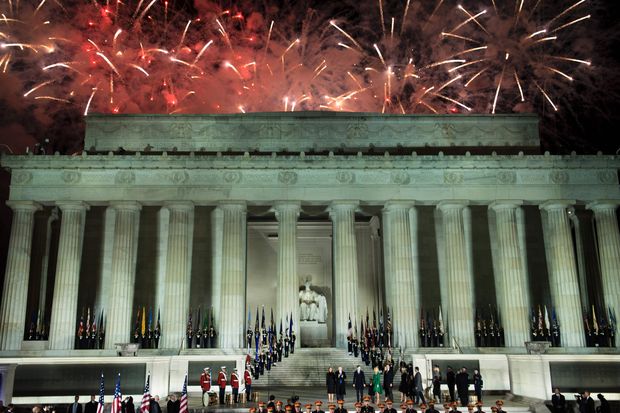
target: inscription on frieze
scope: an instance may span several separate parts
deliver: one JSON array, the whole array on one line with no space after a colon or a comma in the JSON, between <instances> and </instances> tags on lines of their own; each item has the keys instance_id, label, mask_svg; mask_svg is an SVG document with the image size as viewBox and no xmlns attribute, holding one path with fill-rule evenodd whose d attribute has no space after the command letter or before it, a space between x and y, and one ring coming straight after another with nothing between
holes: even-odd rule
<instances>
[{"instance_id":1,"label":"inscription on frieze","mask_svg":"<svg viewBox=\"0 0 620 413\"><path fill-rule=\"evenodd\" d=\"M304 264L308 265L321 264L322 260L322 256L309 253L300 253L299 252L297 262L298 260L298 264Z\"/></svg>"}]
</instances>

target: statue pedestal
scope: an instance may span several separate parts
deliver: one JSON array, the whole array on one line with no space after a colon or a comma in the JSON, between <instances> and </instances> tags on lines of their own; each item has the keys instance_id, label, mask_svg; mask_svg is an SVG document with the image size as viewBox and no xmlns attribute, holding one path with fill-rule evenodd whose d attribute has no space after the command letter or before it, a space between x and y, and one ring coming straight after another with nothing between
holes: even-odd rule
<instances>
[{"instance_id":1,"label":"statue pedestal","mask_svg":"<svg viewBox=\"0 0 620 413\"><path fill-rule=\"evenodd\" d=\"M300 331L301 347L330 347L331 343L328 334L328 328L327 323L319 323L315 321L300 321Z\"/></svg>"}]
</instances>

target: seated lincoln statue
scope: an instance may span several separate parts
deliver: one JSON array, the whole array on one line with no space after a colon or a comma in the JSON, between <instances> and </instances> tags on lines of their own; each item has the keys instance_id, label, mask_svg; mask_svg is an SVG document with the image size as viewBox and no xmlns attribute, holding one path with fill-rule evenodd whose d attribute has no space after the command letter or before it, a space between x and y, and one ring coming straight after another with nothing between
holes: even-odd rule
<instances>
[{"instance_id":1,"label":"seated lincoln statue","mask_svg":"<svg viewBox=\"0 0 620 413\"><path fill-rule=\"evenodd\" d=\"M327 319L327 302L325 296L315 291L310 288L310 279L308 278L305 282L305 288L299 293L300 307L300 321L315 321L319 323L325 323Z\"/></svg>"}]
</instances>

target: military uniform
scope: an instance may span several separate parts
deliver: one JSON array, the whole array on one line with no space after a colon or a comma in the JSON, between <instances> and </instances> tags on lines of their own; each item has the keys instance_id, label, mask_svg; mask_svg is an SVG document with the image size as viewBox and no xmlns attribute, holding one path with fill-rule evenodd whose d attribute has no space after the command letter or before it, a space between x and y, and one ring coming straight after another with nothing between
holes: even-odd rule
<instances>
[{"instance_id":1,"label":"military uniform","mask_svg":"<svg viewBox=\"0 0 620 413\"><path fill-rule=\"evenodd\" d=\"M369 405L370 401L371 398L368 396L364 396L363 399L364 404L363 405L361 408L361 413L374 413L374 409L373 407Z\"/></svg>"},{"instance_id":2,"label":"military uniform","mask_svg":"<svg viewBox=\"0 0 620 413\"><path fill-rule=\"evenodd\" d=\"M384 413L397 413L397 411L393 406L392 402L388 400L386 403L387 407L384 409Z\"/></svg>"},{"instance_id":3,"label":"military uniform","mask_svg":"<svg viewBox=\"0 0 620 413\"><path fill-rule=\"evenodd\" d=\"M325 413L322 409L321 411L322 402L320 401L315 401L314 406L315 404L315 408L314 413Z\"/></svg>"},{"instance_id":4,"label":"military uniform","mask_svg":"<svg viewBox=\"0 0 620 413\"><path fill-rule=\"evenodd\" d=\"M208 392L210 391L211 387L211 379L210 370L209 368L205 368L203 373L201 374L200 379L200 384L202 391L202 402L203 406L207 406L208 404ZM206 403L205 400L205 394L207 398Z\"/></svg>"},{"instance_id":5,"label":"military uniform","mask_svg":"<svg viewBox=\"0 0 620 413\"><path fill-rule=\"evenodd\" d=\"M217 380L219 388L219 403L221 404L225 404L225 391L227 382L226 367L224 366L223 365L218 375L218 380Z\"/></svg>"},{"instance_id":6,"label":"military uniform","mask_svg":"<svg viewBox=\"0 0 620 413\"><path fill-rule=\"evenodd\" d=\"M335 410L334 413L347 413L347 411L344 407L344 401L342 400L338 400L338 406Z\"/></svg>"}]
</instances>

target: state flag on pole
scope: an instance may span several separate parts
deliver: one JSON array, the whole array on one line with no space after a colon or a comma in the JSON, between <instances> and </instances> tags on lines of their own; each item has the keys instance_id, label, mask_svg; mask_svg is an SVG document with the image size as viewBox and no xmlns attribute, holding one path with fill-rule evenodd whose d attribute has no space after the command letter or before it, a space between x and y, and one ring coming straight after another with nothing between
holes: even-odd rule
<instances>
[{"instance_id":1,"label":"state flag on pole","mask_svg":"<svg viewBox=\"0 0 620 413\"><path fill-rule=\"evenodd\" d=\"M105 394L104 389L104 376L102 371L100 379L99 395L99 398L97 408L97 413L103 413L104 411L104 398Z\"/></svg>"},{"instance_id":2,"label":"state flag on pole","mask_svg":"<svg viewBox=\"0 0 620 413\"><path fill-rule=\"evenodd\" d=\"M121 377L120 372L117 377L115 388L114 397L111 408L111 413L121 413L121 402L122 398L121 387L120 383Z\"/></svg>"},{"instance_id":3,"label":"state flag on pole","mask_svg":"<svg viewBox=\"0 0 620 413\"><path fill-rule=\"evenodd\" d=\"M140 408L140 412L145 413L149 413L150 409L150 388L149 390L150 375L147 375L147 380L144 389L143 396Z\"/></svg>"},{"instance_id":4,"label":"state flag on pole","mask_svg":"<svg viewBox=\"0 0 620 413\"><path fill-rule=\"evenodd\" d=\"M179 413L188 413L188 406L187 385L187 374L186 374L182 391L182 395L181 396Z\"/></svg>"}]
</instances>

